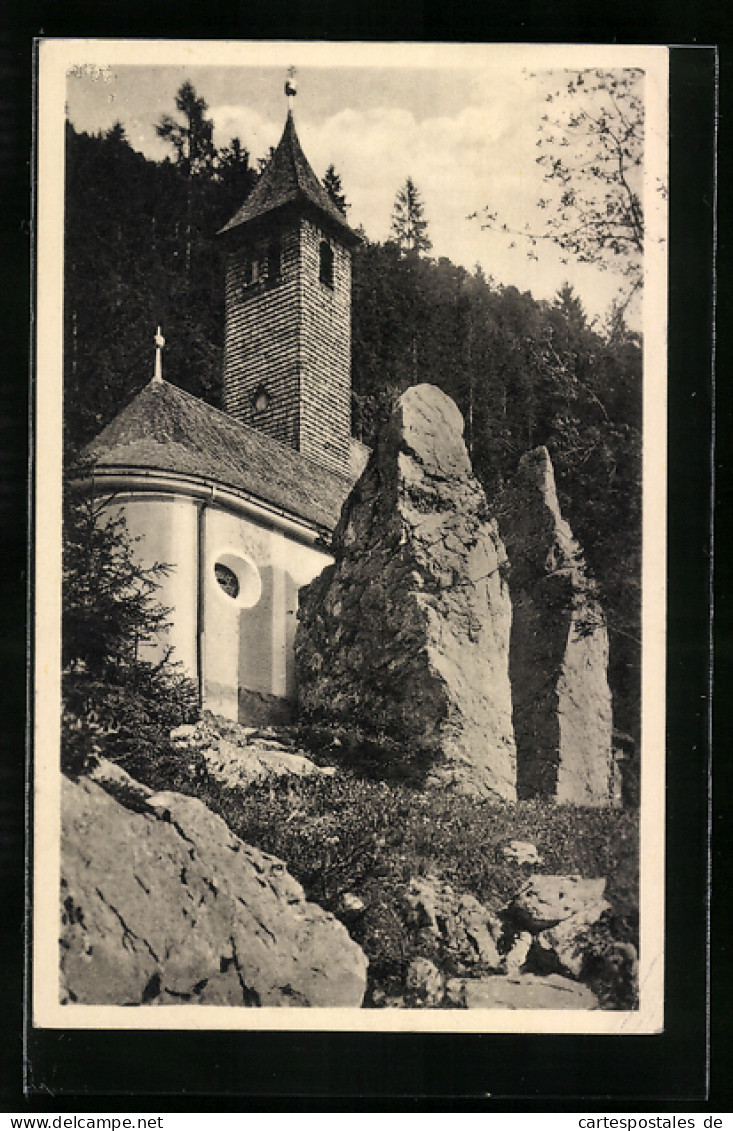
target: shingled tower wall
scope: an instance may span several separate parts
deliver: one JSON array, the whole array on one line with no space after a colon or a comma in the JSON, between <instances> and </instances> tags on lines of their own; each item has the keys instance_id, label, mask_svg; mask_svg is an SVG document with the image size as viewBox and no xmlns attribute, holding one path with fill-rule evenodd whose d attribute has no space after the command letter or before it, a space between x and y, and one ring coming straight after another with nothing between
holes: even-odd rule
<instances>
[{"instance_id":1,"label":"shingled tower wall","mask_svg":"<svg viewBox=\"0 0 733 1131\"><path fill-rule=\"evenodd\" d=\"M302 152L290 114L280 143L262 177L242 208L223 230L227 238L225 303L224 408L229 414L287 444L334 471L348 474L350 449L351 249L358 239L325 193Z\"/></svg>"}]
</instances>

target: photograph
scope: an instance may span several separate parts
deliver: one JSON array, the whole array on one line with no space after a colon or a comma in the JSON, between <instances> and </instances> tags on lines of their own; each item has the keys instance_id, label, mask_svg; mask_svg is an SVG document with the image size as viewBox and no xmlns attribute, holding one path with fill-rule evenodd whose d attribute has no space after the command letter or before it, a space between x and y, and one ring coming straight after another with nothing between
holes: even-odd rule
<instances>
[{"instance_id":1,"label":"photograph","mask_svg":"<svg viewBox=\"0 0 733 1131\"><path fill-rule=\"evenodd\" d=\"M663 46L132 40L42 38L38 44L34 455L35 463L32 1025L42 1029L229 1029L403 1032L651 1034L664 1032L668 52Z\"/></svg>"}]
</instances>

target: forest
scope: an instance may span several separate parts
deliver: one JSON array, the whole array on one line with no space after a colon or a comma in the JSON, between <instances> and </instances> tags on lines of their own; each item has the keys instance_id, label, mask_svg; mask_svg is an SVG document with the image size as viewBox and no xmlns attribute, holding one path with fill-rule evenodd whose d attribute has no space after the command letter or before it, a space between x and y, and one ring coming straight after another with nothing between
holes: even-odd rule
<instances>
[{"instance_id":1,"label":"forest","mask_svg":"<svg viewBox=\"0 0 733 1131\"><path fill-rule=\"evenodd\" d=\"M561 507L582 547L608 619L615 727L639 746L642 399L641 339L626 326L621 305L602 328L588 321L581 298L567 284L548 302L484 274L430 256L429 225L422 216L418 190L413 186L395 204L393 239L373 243L364 231L353 261L352 338L352 417L354 434L369 445L394 396L415 382L432 382L454 398L464 416L466 439L476 473L491 500L528 448L546 444L553 459ZM198 149L174 119L163 119L157 132L171 143L171 157L156 163L132 149L121 125L93 137L67 124L65 216L65 440L67 456L79 450L148 382L153 372L153 336L159 324L166 339L164 377L215 406L220 404L224 314L223 269L216 234L253 188L262 166L237 139L218 151L204 127ZM338 206L347 208L348 189L331 166L323 181ZM419 222L411 237L403 220L411 214Z\"/></svg>"}]
</instances>

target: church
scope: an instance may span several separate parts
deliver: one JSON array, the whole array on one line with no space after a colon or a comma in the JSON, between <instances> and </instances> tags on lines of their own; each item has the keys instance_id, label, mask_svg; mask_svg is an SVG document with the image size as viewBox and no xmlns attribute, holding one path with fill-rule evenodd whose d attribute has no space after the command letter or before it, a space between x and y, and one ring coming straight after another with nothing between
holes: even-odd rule
<instances>
[{"instance_id":1,"label":"church","mask_svg":"<svg viewBox=\"0 0 733 1131\"><path fill-rule=\"evenodd\" d=\"M367 462L368 450L351 436L351 254L360 239L324 190L302 151L290 106L281 140L253 191L219 234L225 265L225 335L222 412L163 379L162 338L158 332L155 371L149 383L90 444L86 452L94 460L93 489L115 510L122 510L145 566L159 561L173 566L157 596L171 610L169 634L155 649L172 647L177 661L198 686L202 707L245 724L282 723L291 718L295 701L294 644L299 588L313 580L330 561L329 539L345 499Z\"/></svg>"}]
</instances>

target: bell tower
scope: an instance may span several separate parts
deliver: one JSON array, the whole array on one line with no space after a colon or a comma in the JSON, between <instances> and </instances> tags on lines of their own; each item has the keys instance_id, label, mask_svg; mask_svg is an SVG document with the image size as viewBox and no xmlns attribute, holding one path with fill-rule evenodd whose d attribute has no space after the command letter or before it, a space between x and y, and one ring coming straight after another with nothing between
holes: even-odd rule
<instances>
[{"instance_id":1,"label":"bell tower","mask_svg":"<svg viewBox=\"0 0 733 1131\"><path fill-rule=\"evenodd\" d=\"M321 185L305 157L296 132L292 110L295 91L292 73L285 87L289 104L283 135L271 159L245 203L220 232L226 256L224 390L224 409L237 419L272 436L333 471L348 475L350 454L351 381L351 254L359 239Z\"/></svg>"}]
</instances>

